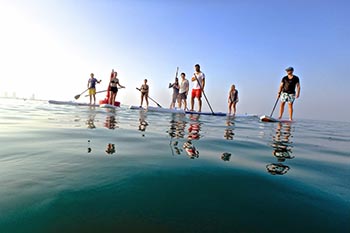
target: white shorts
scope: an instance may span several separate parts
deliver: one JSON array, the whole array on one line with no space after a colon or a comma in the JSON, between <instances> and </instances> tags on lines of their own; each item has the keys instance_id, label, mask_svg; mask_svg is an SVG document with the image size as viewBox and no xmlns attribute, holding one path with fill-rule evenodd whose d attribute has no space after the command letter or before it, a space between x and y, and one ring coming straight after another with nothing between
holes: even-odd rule
<instances>
[{"instance_id":1,"label":"white shorts","mask_svg":"<svg viewBox=\"0 0 350 233\"><path fill-rule=\"evenodd\" d=\"M295 100L295 96L294 94L290 94L283 92L282 91L280 98L281 101L284 102L293 103Z\"/></svg>"}]
</instances>

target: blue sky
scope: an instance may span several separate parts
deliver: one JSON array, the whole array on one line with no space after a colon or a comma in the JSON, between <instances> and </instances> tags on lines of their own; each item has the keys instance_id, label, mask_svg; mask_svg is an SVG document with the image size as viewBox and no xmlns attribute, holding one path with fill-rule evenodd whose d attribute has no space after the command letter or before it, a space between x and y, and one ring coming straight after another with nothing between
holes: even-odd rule
<instances>
[{"instance_id":1,"label":"blue sky","mask_svg":"<svg viewBox=\"0 0 350 233\"><path fill-rule=\"evenodd\" d=\"M39 98L69 100L85 88L87 78L92 71L103 81L98 89L103 90L107 84L111 68L118 70L121 83L127 87L118 94L122 104L138 104L139 95L134 87L141 85L143 78L148 78L151 89L150 95L164 106L169 106L171 90L167 88L169 82L173 80L177 66L189 76L193 73L193 65L199 63L207 77L206 94L215 111L226 111L227 95L230 85L235 84L241 95L237 113L246 113L269 114L274 103L279 84L287 66L294 66L296 75L300 77L302 86L301 97L295 104L295 117L299 118L349 120L350 110L342 105L350 84L347 73L350 55L349 3L345 1L226 1L210 1L182 0L178 1L142 0L117 1L107 0L97 1L69 0L53 1L0 1L1 26L4 32L0 47L3 52L0 56L3 66L0 87L0 93L16 91L17 95L25 95L30 96L32 92ZM18 88L18 80L22 85Z\"/></svg>"}]
</instances>

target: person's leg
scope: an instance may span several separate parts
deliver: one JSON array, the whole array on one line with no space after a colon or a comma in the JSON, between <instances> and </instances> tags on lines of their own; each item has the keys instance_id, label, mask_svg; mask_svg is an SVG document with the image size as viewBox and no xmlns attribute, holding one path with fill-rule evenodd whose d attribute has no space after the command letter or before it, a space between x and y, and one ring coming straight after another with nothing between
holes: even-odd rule
<instances>
[{"instance_id":1,"label":"person's leg","mask_svg":"<svg viewBox=\"0 0 350 233\"><path fill-rule=\"evenodd\" d=\"M202 101L201 97L198 97L199 109L198 113L199 112L201 112L202 106Z\"/></svg>"},{"instance_id":2,"label":"person's leg","mask_svg":"<svg viewBox=\"0 0 350 233\"><path fill-rule=\"evenodd\" d=\"M118 92L119 91L117 91L114 96L113 103L114 106L116 99Z\"/></svg>"},{"instance_id":3,"label":"person's leg","mask_svg":"<svg viewBox=\"0 0 350 233\"><path fill-rule=\"evenodd\" d=\"M182 101L184 101L184 108L186 111L187 107L187 98L186 98Z\"/></svg>"},{"instance_id":4,"label":"person's leg","mask_svg":"<svg viewBox=\"0 0 350 233\"><path fill-rule=\"evenodd\" d=\"M148 94L145 95L145 96L147 108L148 108L149 104L148 98Z\"/></svg>"},{"instance_id":5,"label":"person's leg","mask_svg":"<svg viewBox=\"0 0 350 233\"><path fill-rule=\"evenodd\" d=\"M179 109L181 109L182 103L182 97L183 96L179 95L178 106Z\"/></svg>"},{"instance_id":6,"label":"person's leg","mask_svg":"<svg viewBox=\"0 0 350 233\"><path fill-rule=\"evenodd\" d=\"M192 93L191 98L191 111L194 111L194 96Z\"/></svg>"},{"instance_id":7,"label":"person's leg","mask_svg":"<svg viewBox=\"0 0 350 233\"><path fill-rule=\"evenodd\" d=\"M233 102L229 102L228 107L228 114L231 115L232 103Z\"/></svg>"},{"instance_id":8,"label":"person's leg","mask_svg":"<svg viewBox=\"0 0 350 233\"><path fill-rule=\"evenodd\" d=\"M92 103L92 95L90 93L89 98L89 102L91 106Z\"/></svg>"},{"instance_id":9,"label":"person's leg","mask_svg":"<svg viewBox=\"0 0 350 233\"><path fill-rule=\"evenodd\" d=\"M281 119L283 115L285 104L285 102L281 102L280 108L279 119Z\"/></svg>"},{"instance_id":10,"label":"person's leg","mask_svg":"<svg viewBox=\"0 0 350 233\"><path fill-rule=\"evenodd\" d=\"M95 94L93 95L94 105L96 104L96 98Z\"/></svg>"},{"instance_id":11,"label":"person's leg","mask_svg":"<svg viewBox=\"0 0 350 233\"><path fill-rule=\"evenodd\" d=\"M237 102L234 102L233 105L233 115L237 114L236 113L236 106Z\"/></svg>"},{"instance_id":12,"label":"person's leg","mask_svg":"<svg viewBox=\"0 0 350 233\"><path fill-rule=\"evenodd\" d=\"M109 91L109 95L108 104L112 104L112 100L113 92L111 91Z\"/></svg>"},{"instance_id":13,"label":"person's leg","mask_svg":"<svg viewBox=\"0 0 350 233\"><path fill-rule=\"evenodd\" d=\"M142 92L141 95L141 102L140 107L142 107L143 103L144 94Z\"/></svg>"},{"instance_id":14,"label":"person's leg","mask_svg":"<svg viewBox=\"0 0 350 233\"><path fill-rule=\"evenodd\" d=\"M289 102L288 104L289 110L289 118L292 122L293 118L293 102Z\"/></svg>"}]
</instances>

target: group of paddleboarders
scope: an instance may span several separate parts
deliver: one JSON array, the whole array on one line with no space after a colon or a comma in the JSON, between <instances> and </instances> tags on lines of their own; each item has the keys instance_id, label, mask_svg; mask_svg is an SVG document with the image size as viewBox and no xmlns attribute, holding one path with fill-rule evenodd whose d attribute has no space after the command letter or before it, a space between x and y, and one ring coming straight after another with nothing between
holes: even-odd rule
<instances>
[{"instance_id":1,"label":"group of paddleboarders","mask_svg":"<svg viewBox=\"0 0 350 233\"><path fill-rule=\"evenodd\" d=\"M176 101L178 104L178 108L182 109L182 103L184 107L184 110L188 110L187 105L187 98L189 90L189 82L186 78L186 74L185 73L181 73L181 79L180 83L178 79L176 76L175 81L173 84L169 84L169 88L173 88L173 93L170 108L175 108ZM194 67L195 71L191 79L191 80L193 84L191 95L191 107L190 111L194 111L194 107L195 99L197 99L199 107L197 112L201 112L202 106L202 100L201 100L205 85L205 74L200 70L200 66L201 65L197 64Z\"/></svg>"},{"instance_id":2,"label":"group of paddleboarders","mask_svg":"<svg viewBox=\"0 0 350 233\"><path fill-rule=\"evenodd\" d=\"M291 67L285 69L287 75L283 77L279 88L277 97L281 102L279 115L279 119L281 119L284 113L285 103L288 103L289 113L289 119L293 121L293 104L296 98L299 98L300 94L300 82L299 77L293 74L295 68ZM177 102L179 110L183 107L184 110L188 110L187 105L187 98L189 91L189 82L186 78L186 74L181 72L181 81L176 76L174 83L169 83L169 88L173 89L172 99L171 100L170 109L174 109ZM189 111L193 111L196 98L198 102L198 112L201 112L202 108L202 95L204 94L205 82L205 75L201 70L200 65L196 64L194 67L194 72L191 78L192 83L191 100L191 107ZM119 86L119 88L126 88L119 83L118 74L113 69L112 71L107 96L108 100L108 104L114 105ZM234 115L236 114L236 106L239 101L238 92L235 85L232 83L228 96L228 113ZM88 81L88 85L90 98L90 104L92 104L92 98L95 105L96 99L95 95L96 93L96 83L100 83L102 81L95 78L92 72ZM144 83L138 89L141 93L140 109L143 105L144 99L148 108L149 104L149 85L147 84L148 80L144 78Z\"/></svg>"}]
</instances>

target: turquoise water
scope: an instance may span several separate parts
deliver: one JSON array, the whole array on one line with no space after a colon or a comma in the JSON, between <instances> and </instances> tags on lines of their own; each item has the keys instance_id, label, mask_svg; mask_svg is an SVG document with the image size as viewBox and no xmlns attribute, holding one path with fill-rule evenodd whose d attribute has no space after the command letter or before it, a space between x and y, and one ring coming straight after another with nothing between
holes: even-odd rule
<instances>
[{"instance_id":1,"label":"turquoise water","mask_svg":"<svg viewBox=\"0 0 350 233\"><path fill-rule=\"evenodd\" d=\"M71 106L51 105L43 101L29 101L0 99L0 232L350 232L350 123L300 120L292 124L260 123L256 117L231 119L224 117L196 116L146 112L122 108L115 111L106 109ZM190 140L198 154L188 154L182 146Z\"/></svg>"}]
</instances>

